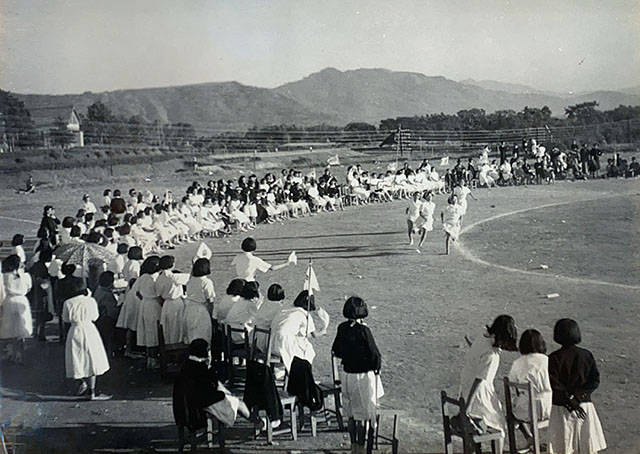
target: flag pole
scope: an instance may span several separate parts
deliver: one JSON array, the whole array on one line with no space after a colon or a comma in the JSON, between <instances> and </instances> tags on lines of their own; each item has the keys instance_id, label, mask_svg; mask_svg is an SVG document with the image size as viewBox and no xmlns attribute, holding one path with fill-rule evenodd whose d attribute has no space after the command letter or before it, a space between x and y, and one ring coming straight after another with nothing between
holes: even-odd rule
<instances>
[{"instance_id":1,"label":"flag pole","mask_svg":"<svg viewBox=\"0 0 640 454\"><path fill-rule=\"evenodd\" d=\"M312 262L312 257L309 258L309 263L307 271L306 282L306 289L308 292L308 298L306 318L306 333L305 337L308 337L309 333L309 323L310 311L311 301L313 297L312 292L311 284Z\"/></svg>"}]
</instances>

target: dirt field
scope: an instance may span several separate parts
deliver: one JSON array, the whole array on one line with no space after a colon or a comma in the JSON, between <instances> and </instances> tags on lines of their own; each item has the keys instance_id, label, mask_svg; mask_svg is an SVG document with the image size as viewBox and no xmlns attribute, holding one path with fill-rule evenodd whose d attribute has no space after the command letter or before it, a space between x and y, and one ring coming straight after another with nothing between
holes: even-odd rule
<instances>
[{"instance_id":1,"label":"dirt field","mask_svg":"<svg viewBox=\"0 0 640 454\"><path fill-rule=\"evenodd\" d=\"M532 326L542 331L551 352L557 347L552 340L552 325L559 317L577 318L583 331L583 345L597 357L602 383L594 398L609 446L608 453L640 453L640 364L638 330L640 323L640 179L555 184L550 186L514 187L474 191L478 201L470 200L460 247L445 257L439 221L420 254L406 244L404 213L405 202L350 208L343 212L324 214L280 224L262 226L255 232L259 255L272 262L284 260L291 249L298 251L300 262L297 268L279 271L259 280L263 288L276 281L284 286L289 302L301 288L307 259L312 257L321 288L318 301L331 315L333 329L340 322L343 297L356 293L368 302L371 314L368 320L383 356L384 407L405 409L400 432L401 452L438 453L443 452L439 391L457 392L461 364L465 351L464 334L475 333L501 312L514 315L520 332ZM85 452L95 448L106 453L115 448L154 448L157 453L169 448L175 435L170 404L170 387L161 384L157 376L138 371L141 364L122 359L115 360L111 371L98 381L102 391L115 395L115 400L105 403L78 403L67 398L71 386L63 377L63 348L54 343L40 344L30 343L28 366L24 369L2 363L2 420L24 425L31 435L32 451L45 452ZM59 214L68 214L85 191L97 198L104 184L76 186L62 193L40 192L28 200L2 194L2 216L38 221L42 204L56 204ZM279 449L302 452L339 452L347 448L343 434L326 433L313 440L306 434L296 443L282 441L278 447L264 447L260 442L232 440L232 452L275 452ZM239 236L226 240L214 239L207 241L214 252L212 280L220 294L232 276L229 265L243 237ZM328 376L331 335L317 340L316 376ZM177 250L177 266L186 270L196 244ZM25 224L2 218L2 237ZM516 354L504 354L498 378L505 375ZM147 183L152 190L168 184L177 185L177 181ZM446 201L440 196L436 198L438 214ZM549 293L560 293L559 299L545 299ZM242 429L233 437L250 438Z\"/></svg>"}]
</instances>

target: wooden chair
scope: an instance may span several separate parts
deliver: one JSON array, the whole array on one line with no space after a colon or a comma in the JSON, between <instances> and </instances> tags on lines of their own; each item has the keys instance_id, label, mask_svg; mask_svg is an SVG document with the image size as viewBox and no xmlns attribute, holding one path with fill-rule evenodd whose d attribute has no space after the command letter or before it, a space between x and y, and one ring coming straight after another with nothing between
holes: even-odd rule
<instances>
[{"instance_id":1,"label":"wooden chair","mask_svg":"<svg viewBox=\"0 0 640 454\"><path fill-rule=\"evenodd\" d=\"M315 412L310 411L308 418L310 420L312 435L314 438L317 434L317 425L319 421L319 416L326 425L331 427L331 420L335 418L339 431L346 431L342 414L342 390L337 361L334 355L331 355L332 375L332 381L329 383L318 383L322 395L323 405L323 409ZM298 402L298 417L301 429L305 420L304 407ZM332 397L334 405L333 409L328 408L326 400Z\"/></svg>"},{"instance_id":2,"label":"wooden chair","mask_svg":"<svg viewBox=\"0 0 640 454\"><path fill-rule=\"evenodd\" d=\"M397 432L400 418L404 413L402 410L385 408L379 408L377 411L375 429L372 440L368 442L367 446L373 446L373 449L379 450L379 445L390 445L392 454L397 454L399 447L399 441L397 437ZM381 428L383 418L393 418L393 423L391 435L388 436L380 434L380 426ZM368 453L370 454L370 449L368 449Z\"/></svg>"},{"instance_id":3,"label":"wooden chair","mask_svg":"<svg viewBox=\"0 0 640 454\"><path fill-rule=\"evenodd\" d=\"M534 454L541 454L540 437L539 430L549 426L549 420L538 420L538 414L535 396L531 382L519 383L510 381L508 377L504 377L505 400L507 415L507 423L509 443L509 450L510 454L516 454L517 452L515 431L518 421L514 415L513 410L513 403L512 390L521 395L521 399L526 397L528 405L529 416L526 422L530 425L531 430Z\"/></svg>"},{"instance_id":4,"label":"wooden chair","mask_svg":"<svg viewBox=\"0 0 640 454\"><path fill-rule=\"evenodd\" d=\"M482 434L474 434L474 428L470 420L466 415L466 405L464 399L460 398L459 400L448 397L445 391L441 391L441 408L443 420L445 454L453 454L453 445L452 438L454 435L460 437L463 442L463 450L464 454L471 454L474 452L477 454L482 454L481 444L487 442L491 444L492 454L502 454L497 452L497 448L496 441L500 439L504 436L501 432L492 430ZM460 426L457 430L453 430L451 423L451 416L458 415ZM452 411L450 407L455 407L456 411Z\"/></svg>"},{"instance_id":5,"label":"wooden chair","mask_svg":"<svg viewBox=\"0 0 640 454\"><path fill-rule=\"evenodd\" d=\"M246 328L238 328L228 325L224 325L226 328L225 344L226 348L225 353L225 360L227 364L229 384L232 386L236 377L243 377L243 367L241 364L249 359L250 355L249 342L249 334ZM234 342L233 337L234 333L244 336L242 342ZM238 358L240 365L234 365L234 358Z\"/></svg>"},{"instance_id":6,"label":"wooden chair","mask_svg":"<svg viewBox=\"0 0 640 454\"><path fill-rule=\"evenodd\" d=\"M174 344L166 344L162 325L157 320L158 344L158 348L161 379L166 382L167 381L178 373L182 364L187 356L188 346L182 343Z\"/></svg>"},{"instance_id":7,"label":"wooden chair","mask_svg":"<svg viewBox=\"0 0 640 454\"><path fill-rule=\"evenodd\" d=\"M21 427L13 427L8 424L3 423L0 427L0 454L15 454L26 453L27 446L23 443L18 442L18 433Z\"/></svg>"},{"instance_id":8,"label":"wooden chair","mask_svg":"<svg viewBox=\"0 0 640 454\"><path fill-rule=\"evenodd\" d=\"M284 365L282 361L281 357L273 354L270 341L271 339L271 329L267 329L256 327L254 327L252 334L252 338L250 352L250 358L267 365L271 368L275 376L275 369L280 366L284 369ZM276 380L276 386L284 391L286 387L288 375L285 369L284 379ZM265 338L267 347L265 351L261 351L258 347L258 338Z\"/></svg>"},{"instance_id":9,"label":"wooden chair","mask_svg":"<svg viewBox=\"0 0 640 454\"><path fill-rule=\"evenodd\" d=\"M290 396L283 392L280 392L279 396L283 409L283 419L279 427L275 430L272 426L272 422L268 415L265 415L266 426L264 430L266 434L267 442L270 446L274 444L274 436L290 434L293 441L297 440L298 432L298 424L296 411L297 405L297 400L295 396ZM254 426L255 432L255 439L259 439L260 433L256 422ZM252 413L256 416L255 420L259 420L257 409L252 409ZM289 417L288 421L284 421L284 417L288 413Z\"/></svg>"},{"instance_id":10,"label":"wooden chair","mask_svg":"<svg viewBox=\"0 0 640 454\"><path fill-rule=\"evenodd\" d=\"M185 438L185 431L189 433L190 438L189 442L191 446L191 452L196 452L199 444L205 442L208 449L213 449L214 436L217 436L218 442L221 449L225 449L224 429L224 425L212 415L206 412L207 420L207 426L204 428L194 432L190 432L183 426L178 426L178 453L183 453L184 447L187 442Z\"/></svg>"}]
</instances>

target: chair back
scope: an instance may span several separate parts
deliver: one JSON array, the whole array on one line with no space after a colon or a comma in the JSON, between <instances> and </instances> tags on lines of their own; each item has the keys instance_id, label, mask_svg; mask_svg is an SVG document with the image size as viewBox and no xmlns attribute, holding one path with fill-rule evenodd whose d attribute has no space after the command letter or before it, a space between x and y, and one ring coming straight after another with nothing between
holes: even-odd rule
<instances>
[{"instance_id":1,"label":"chair back","mask_svg":"<svg viewBox=\"0 0 640 454\"><path fill-rule=\"evenodd\" d=\"M157 322L158 346L158 352L160 367L160 371L161 377L165 377L167 373L167 369L166 346L165 339L164 335L163 328L159 320Z\"/></svg>"},{"instance_id":2,"label":"chair back","mask_svg":"<svg viewBox=\"0 0 640 454\"><path fill-rule=\"evenodd\" d=\"M340 365L338 360L332 351L331 356L331 361L332 377L333 383L336 387L341 385L340 371L339 367Z\"/></svg>"},{"instance_id":3,"label":"chair back","mask_svg":"<svg viewBox=\"0 0 640 454\"><path fill-rule=\"evenodd\" d=\"M250 348L250 357L251 359L268 365L271 358L271 329L266 329L255 326L252 332L252 338ZM260 340L263 340L267 343L261 343ZM267 346L263 349L259 348L262 346Z\"/></svg>"},{"instance_id":4,"label":"chair back","mask_svg":"<svg viewBox=\"0 0 640 454\"><path fill-rule=\"evenodd\" d=\"M530 423L533 443L533 452L537 454L541 453L539 429L548 427L549 420L539 420L535 393L531 382L521 383L511 381L508 377L504 377L505 400L510 454L517 454L515 431L517 421L514 412L514 401L512 392L519 396L519 399L525 398L528 405L528 422Z\"/></svg>"}]
</instances>

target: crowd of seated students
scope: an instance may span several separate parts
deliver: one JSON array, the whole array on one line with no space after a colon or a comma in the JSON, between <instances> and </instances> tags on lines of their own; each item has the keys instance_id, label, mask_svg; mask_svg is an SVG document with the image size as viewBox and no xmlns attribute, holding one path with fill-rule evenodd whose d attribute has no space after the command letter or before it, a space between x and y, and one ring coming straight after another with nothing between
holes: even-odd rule
<instances>
[{"instance_id":1,"label":"crowd of seated students","mask_svg":"<svg viewBox=\"0 0 640 454\"><path fill-rule=\"evenodd\" d=\"M606 167L602 168L601 157L603 153L596 142L590 149L586 143L579 147L575 140L570 149L564 150L554 147L550 150L533 139L529 142L523 141L522 147L516 144L511 147L511 156L504 142L498 145L499 159L490 159L489 154L491 150L489 146L485 147L476 162L473 157L469 157L466 166L459 158L452 169L447 169L444 178L445 186L448 192L463 180L470 184L475 180L479 187L490 187L514 185L552 183L556 180L582 180L598 178L632 178L640 175L640 166L635 157L631 157L631 163L621 157L619 153L608 159Z\"/></svg>"}]
</instances>

